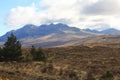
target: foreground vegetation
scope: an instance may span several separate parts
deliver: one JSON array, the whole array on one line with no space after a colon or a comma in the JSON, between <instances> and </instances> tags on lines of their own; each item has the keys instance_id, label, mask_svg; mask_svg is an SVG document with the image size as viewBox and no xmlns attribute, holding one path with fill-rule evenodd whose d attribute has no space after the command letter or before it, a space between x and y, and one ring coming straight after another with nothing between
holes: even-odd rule
<instances>
[{"instance_id":1,"label":"foreground vegetation","mask_svg":"<svg viewBox=\"0 0 120 80\"><path fill-rule=\"evenodd\" d=\"M2 53L0 58L2 59L0 63L0 79L3 80L120 80L120 44L111 44L107 45L97 44L85 44L87 45L75 46L68 47L48 48L36 48L33 46L30 48L21 48L21 45L18 49L17 47L18 52L19 50L21 51L16 53L15 47L14 49L13 45L7 52L3 49L7 47L5 46L1 48ZM10 57L8 56L4 56L2 55L6 53L11 55ZM17 57L12 56L12 55L17 54ZM11 49L15 50L11 52L8 51L11 51ZM18 55L17 53L21 54L22 55ZM16 42L17 40L13 41ZM8 58L7 59L7 60L4 59ZM9 41L8 39L7 42Z\"/></svg>"},{"instance_id":2,"label":"foreground vegetation","mask_svg":"<svg viewBox=\"0 0 120 80\"><path fill-rule=\"evenodd\" d=\"M21 62L11 61L13 62L0 62L0 76L4 78L7 78L11 80L45 80L43 79L50 80L119 80L120 78L120 53L120 47L113 45L114 47L113 49L111 44L110 48L109 46L104 47L102 46L92 46L94 47L88 46L78 46L70 47L52 48L45 48L41 50L45 53L47 60L44 62L38 61L34 61L32 60L30 52L32 50L29 48L23 48L22 50L23 58Z\"/></svg>"},{"instance_id":3,"label":"foreground vegetation","mask_svg":"<svg viewBox=\"0 0 120 80\"><path fill-rule=\"evenodd\" d=\"M21 45L20 41L17 40L16 35L15 37L13 33L11 33L4 45L3 47L0 47L0 61L22 61L23 56L22 55L22 48L21 50L22 45ZM46 59L45 55L42 51L41 48L36 49L34 46L32 46L30 51L29 54L30 55L31 53L31 60L38 61L45 61Z\"/></svg>"}]
</instances>

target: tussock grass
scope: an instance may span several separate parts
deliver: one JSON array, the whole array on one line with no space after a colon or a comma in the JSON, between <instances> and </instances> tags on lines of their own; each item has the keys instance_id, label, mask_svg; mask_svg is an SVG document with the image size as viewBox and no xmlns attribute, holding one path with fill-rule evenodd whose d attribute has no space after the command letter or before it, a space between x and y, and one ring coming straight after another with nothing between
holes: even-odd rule
<instances>
[{"instance_id":1,"label":"tussock grass","mask_svg":"<svg viewBox=\"0 0 120 80\"><path fill-rule=\"evenodd\" d=\"M114 78L111 79L115 80L119 80L120 78L120 47L116 43L117 47L115 47L115 44L100 46L94 44L94 46L90 47L90 45L74 46L67 47L49 48L43 48L42 50L46 53L47 61L45 62L41 62L37 61L37 62L31 60L29 53L29 48L24 48L23 50L23 54L24 58L22 62L0 62L0 77L9 79L10 80L45 80L43 79L52 80L88 80L92 79L97 80L104 80L109 78L103 77L101 77L105 75L107 71L111 71L114 73L112 73ZM29 58L28 56L29 55Z\"/></svg>"}]
</instances>

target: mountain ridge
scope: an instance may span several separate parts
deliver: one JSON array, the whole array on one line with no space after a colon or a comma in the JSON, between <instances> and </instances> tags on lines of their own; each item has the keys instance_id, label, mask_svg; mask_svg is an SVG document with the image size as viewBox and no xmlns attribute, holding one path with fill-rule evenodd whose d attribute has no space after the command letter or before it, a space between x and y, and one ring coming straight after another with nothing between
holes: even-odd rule
<instances>
[{"instance_id":1,"label":"mountain ridge","mask_svg":"<svg viewBox=\"0 0 120 80\"><path fill-rule=\"evenodd\" d=\"M46 24L38 26L32 24L28 24L19 29L10 31L8 32L4 35L0 37L0 42L4 42L6 41L8 36L9 36L12 31L14 34L21 42L24 46L29 46L34 45L44 47L58 46L65 45L76 45L83 44L87 42L89 43L90 42L102 42L100 43L104 42L102 38L107 37L109 36L103 36L105 35L109 35L111 33L112 36L115 36L115 33L119 34L120 31L115 29L109 29L102 31L93 30L89 29L81 29L74 27L69 26L65 24L59 23L57 24L52 24L46 25ZM111 43L112 42L116 40L110 39ZM108 40L108 38L105 38L104 40ZM102 35L102 37L99 37L97 36ZM95 39L95 38L99 38L100 39ZM118 37L120 36L116 36ZM116 37L112 37L114 38ZM112 32L109 32L110 31Z\"/></svg>"},{"instance_id":2,"label":"mountain ridge","mask_svg":"<svg viewBox=\"0 0 120 80\"><path fill-rule=\"evenodd\" d=\"M115 29L113 28L109 28L101 31L97 30L92 29L94 30L87 28L89 29L82 29L88 32L91 32L97 34L120 34L120 30Z\"/></svg>"}]
</instances>

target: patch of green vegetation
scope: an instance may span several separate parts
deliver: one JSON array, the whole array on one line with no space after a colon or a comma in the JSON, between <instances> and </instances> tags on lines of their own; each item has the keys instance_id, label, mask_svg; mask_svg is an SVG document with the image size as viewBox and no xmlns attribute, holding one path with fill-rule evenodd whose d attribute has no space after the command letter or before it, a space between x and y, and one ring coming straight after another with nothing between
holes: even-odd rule
<instances>
[{"instance_id":1,"label":"patch of green vegetation","mask_svg":"<svg viewBox=\"0 0 120 80\"><path fill-rule=\"evenodd\" d=\"M113 71L107 71L106 74L101 77L101 80L114 80L114 76Z\"/></svg>"},{"instance_id":2,"label":"patch of green vegetation","mask_svg":"<svg viewBox=\"0 0 120 80\"><path fill-rule=\"evenodd\" d=\"M3 48L0 48L0 60L3 61L20 61L22 58L22 51L21 47L22 45L21 44L14 35L15 34L11 33L4 45Z\"/></svg>"},{"instance_id":3,"label":"patch of green vegetation","mask_svg":"<svg viewBox=\"0 0 120 80\"><path fill-rule=\"evenodd\" d=\"M46 61L46 57L45 54L40 47L37 49L33 46L32 45L30 52L30 53L32 56L33 60L38 61L44 61L45 62Z\"/></svg>"}]
</instances>

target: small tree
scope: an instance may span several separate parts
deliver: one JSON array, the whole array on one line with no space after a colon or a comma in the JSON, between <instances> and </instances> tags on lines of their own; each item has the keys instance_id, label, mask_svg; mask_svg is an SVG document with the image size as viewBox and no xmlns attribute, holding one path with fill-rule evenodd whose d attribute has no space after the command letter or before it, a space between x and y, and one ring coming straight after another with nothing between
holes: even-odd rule
<instances>
[{"instance_id":1,"label":"small tree","mask_svg":"<svg viewBox=\"0 0 120 80\"><path fill-rule=\"evenodd\" d=\"M34 46L32 46L30 52L33 58L33 60L38 61L46 61L46 58L44 53L41 49L41 48L36 49Z\"/></svg>"},{"instance_id":2,"label":"small tree","mask_svg":"<svg viewBox=\"0 0 120 80\"><path fill-rule=\"evenodd\" d=\"M44 53L40 47L39 47L36 53L36 57L35 60L40 61L46 61L46 58Z\"/></svg>"},{"instance_id":3,"label":"small tree","mask_svg":"<svg viewBox=\"0 0 120 80\"><path fill-rule=\"evenodd\" d=\"M36 48L32 45L30 52L31 56L32 54L32 59L35 60L36 54Z\"/></svg>"},{"instance_id":4,"label":"small tree","mask_svg":"<svg viewBox=\"0 0 120 80\"><path fill-rule=\"evenodd\" d=\"M21 60L22 56L21 58L22 55L21 44L14 35L15 34L11 33L4 45L3 50L4 52L3 57L4 57L6 61L17 61Z\"/></svg>"}]
</instances>

